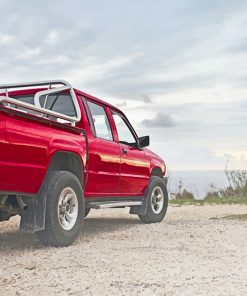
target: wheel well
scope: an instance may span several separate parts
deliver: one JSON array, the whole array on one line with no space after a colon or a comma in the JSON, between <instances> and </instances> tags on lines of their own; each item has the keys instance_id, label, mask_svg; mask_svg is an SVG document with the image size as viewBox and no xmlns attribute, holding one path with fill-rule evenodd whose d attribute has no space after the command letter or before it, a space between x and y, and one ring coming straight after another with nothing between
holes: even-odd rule
<instances>
[{"instance_id":1,"label":"wheel well","mask_svg":"<svg viewBox=\"0 0 247 296\"><path fill-rule=\"evenodd\" d=\"M77 177L81 184L83 181L83 167L82 162L79 156L74 153L68 152L56 152L56 153L52 158L49 168L49 171L68 171L72 173Z\"/></svg>"},{"instance_id":2,"label":"wheel well","mask_svg":"<svg viewBox=\"0 0 247 296\"><path fill-rule=\"evenodd\" d=\"M151 176L157 176L162 177L162 172L161 168L157 167L154 167L151 172Z\"/></svg>"}]
</instances>

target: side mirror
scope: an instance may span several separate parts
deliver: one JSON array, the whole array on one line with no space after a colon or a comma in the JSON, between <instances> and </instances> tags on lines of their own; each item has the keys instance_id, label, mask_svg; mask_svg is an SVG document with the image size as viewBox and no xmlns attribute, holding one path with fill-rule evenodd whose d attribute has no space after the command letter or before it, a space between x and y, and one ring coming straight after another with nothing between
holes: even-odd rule
<instances>
[{"instance_id":1,"label":"side mirror","mask_svg":"<svg viewBox=\"0 0 247 296\"><path fill-rule=\"evenodd\" d=\"M150 145L150 140L149 136L144 136L139 138L139 142L140 148L142 148L146 147Z\"/></svg>"}]
</instances>

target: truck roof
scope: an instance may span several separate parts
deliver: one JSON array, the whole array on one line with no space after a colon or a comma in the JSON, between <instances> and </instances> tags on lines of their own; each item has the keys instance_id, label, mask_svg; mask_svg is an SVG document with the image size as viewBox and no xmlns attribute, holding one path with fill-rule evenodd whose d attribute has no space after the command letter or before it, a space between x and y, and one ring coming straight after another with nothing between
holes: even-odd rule
<instances>
[{"instance_id":1,"label":"truck roof","mask_svg":"<svg viewBox=\"0 0 247 296\"><path fill-rule=\"evenodd\" d=\"M120 113L124 113L122 111L115 106L109 103L104 100L98 98L94 96L77 89L74 88L75 93L78 95L80 95L99 103L107 106L113 109L114 109Z\"/></svg>"}]
</instances>

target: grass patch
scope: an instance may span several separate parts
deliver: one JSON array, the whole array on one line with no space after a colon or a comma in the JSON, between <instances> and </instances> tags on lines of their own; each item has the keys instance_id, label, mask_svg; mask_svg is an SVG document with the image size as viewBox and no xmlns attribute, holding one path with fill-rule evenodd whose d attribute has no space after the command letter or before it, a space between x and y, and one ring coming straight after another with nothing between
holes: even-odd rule
<instances>
[{"instance_id":1,"label":"grass patch","mask_svg":"<svg viewBox=\"0 0 247 296\"><path fill-rule=\"evenodd\" d=\"M173 200L169 200L169 205L183 206L184 205L203 205L203 200L187 199L177 199Z\"/></svg>"},{"instance_id":2,"label":"grass patch","mask_svg":"<svg viewBox=\"0 0 247 296\"><path fill-rule=\"evenodd\" d=\"M175 205L179 206L186 205L196 205L200 206L201 205L209 205L220 204L218 205L227 204L238 204L247 205L247 197L226 197L228 198L221 197L223 198L217 197L211 197L203 200L187 199L181 199L171 200L169 201L169 205Z\"/></svg>"}]
</instances>

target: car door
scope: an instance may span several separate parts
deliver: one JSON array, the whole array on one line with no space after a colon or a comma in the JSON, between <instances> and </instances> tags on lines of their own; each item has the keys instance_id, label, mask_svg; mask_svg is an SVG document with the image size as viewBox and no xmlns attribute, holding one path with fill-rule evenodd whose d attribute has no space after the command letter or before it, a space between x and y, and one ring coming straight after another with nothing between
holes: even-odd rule
<instances>
[{"instance_id":1,"label":"car door","mask_svg":"<svg viewBox=\"0 0 247 296\"><path fill-rule=\"evenodd\" d=\"M86 197L107 197L117 195L119 194L120 170L120 148L118 143L114 142L114 138L107 114L105 106L89 100L87 100L87 110L90 114L87 116L92 119L92 134L88 136L89 142L89 153L88 176L88 181L85 194Z\"/></svg>"},{"instance_id":2,"label":"car door","mask_svg":"<svg viewBox=\"0 0 247 296\"><path fill-rule=\"evenodd\" d=\"M143 195L146 189L148 183L149 177L149 168L147 160L146 162L145 152L141 149L138 148L138 139L135 132L125 116L119 113L112 109L112 115L115 125L117 131L118 141L120 146L121 154L120 177L120 193L126 196L139 195Z\"/></svg>"}]
</instances>

